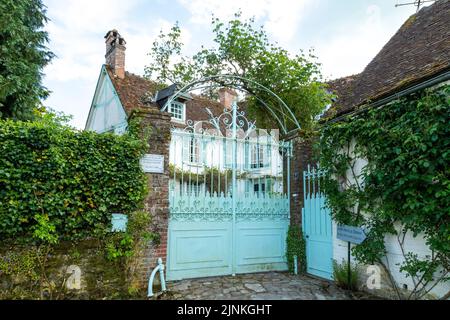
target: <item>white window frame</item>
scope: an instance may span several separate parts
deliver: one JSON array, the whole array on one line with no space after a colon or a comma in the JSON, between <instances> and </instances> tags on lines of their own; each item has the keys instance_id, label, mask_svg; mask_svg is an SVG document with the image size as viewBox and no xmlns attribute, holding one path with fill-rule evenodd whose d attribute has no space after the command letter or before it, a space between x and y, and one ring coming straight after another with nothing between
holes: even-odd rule
<instances>
[{"instance_id":1,"label":"white window frame","mask_svg":"<svg viewBox=\"0 0 450 320\"><path fill-rule=\"evenodd\" d=\"M190 137L185 137L183 140L183 161L188 164L191 165L200 165L202 160L202 150L201 141L198 137L192 136L188 136Z\"/></svg>"},{"instance_id":2,"label":"white window frame","mask_svg":"<svg viewBox=\"0 0 450 320\"><path fill-rule=\"evenodd\" d=\"M185 122L186 114L186 108L185 104L180 102L174 101L173 100L169 107L169 113L171 113L171 118L173 121L182 122L184 123ZM179 118L174 116L174 110L172 109L174 105L181 108L181 119ZM178 112L177 113L178 115Z\"/></svg>"},{"instance_id":3,"label":"white window frame","mask_svg":"<svg viewBox=\"0 0 450 320\"><path fill-rule=\"evenodd\" d=\"M266 156L265 152L267 152L266 149L265 145L264 145L258 143L250 145L249 151L250 153L249 157L250 163L250 169L253 170L257 170L265 168L266 166L265 160Z\"/></svg>"},{"instance_id":4,"label":"white window frame","mask_svg":"<svg viewBox=\"0 0 450 320\"><path fill-rule=\"evenodd\" d=\"M255 194L253 193L262 194L268 194L272 192L273 192L273 190L274 182L272 178L251 178L247 180L246 179L245 192L247 194ZM256 185L258 190L259 191L255 191Z\"/></svg>"}]
</instances>

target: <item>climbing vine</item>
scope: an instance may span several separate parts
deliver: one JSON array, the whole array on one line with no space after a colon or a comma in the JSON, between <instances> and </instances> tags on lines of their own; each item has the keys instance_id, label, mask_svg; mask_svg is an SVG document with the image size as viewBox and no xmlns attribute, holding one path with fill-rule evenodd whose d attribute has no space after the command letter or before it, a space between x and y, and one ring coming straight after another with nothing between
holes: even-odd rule
<instances>
[{"instance_id":1,"label":"climbing vine","mask_svg":"<svg viewBox=\"0 0 450 320\"><path fill-rule=\"evenodd\" d=\"M302 273L306 271L306 243L299 225L290 225L289 228L286 241L286 256L289 270L292 274L294 272L295 256L297 256L298 272Z\"/></svg>"},{"instance_id":2,"label":"climbing vine","mask_svg":"<svg viewBox=\"0 0 450 320\"><path fill-rule=\"evenodd\" d=\"M434 90L428 89L394 101L381 108L371 109L359 116L350 116L342 122L325 124L319 145L321 167L327 171L324 184L328 204L332 209L333 218L339 223L365 227L367 231L367 240L353 248L353 254L359 262L367 264L377 263L386 271L399 298L418 299L423 298L440 283L449 281L450 259L450 85L444 85ZM386 235L394 236L405 259L399 266L401 272L412 279L414 286L409 292L403 292L397 286L390 272L389 261L384 239ZM407 241L412 237L423 237L431 253L423 258L407 249Z\"/></svg>"}]
</instances>

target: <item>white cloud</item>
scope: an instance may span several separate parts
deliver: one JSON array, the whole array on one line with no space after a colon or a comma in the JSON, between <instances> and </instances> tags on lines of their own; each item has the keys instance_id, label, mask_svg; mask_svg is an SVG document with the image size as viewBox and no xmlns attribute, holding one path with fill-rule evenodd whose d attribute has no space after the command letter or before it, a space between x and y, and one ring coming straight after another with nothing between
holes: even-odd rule
<instances>
[{"instance_id":1,"label":"white cloud","mask_svg":"<svg viewBox=\"0 0 450 320\"><path fill-rule=\"evenodd\" d=\"M49 22L46 28L49 33L50 41L49 47L57 56L44 71L46 75L43 83L53 92L45 103L46 105L74 116L72 124L79 128L84 127L84 123L87 116L101 66L105 60L105 46L103 38L107 31L116 28L123 35L127 42L126 63L126 70L136 73L142 74L148 59L146 55L150 49L152 43L162 27L169 25L168 21L161 19L143 22L136 22L132 12L142 0L68 0L64 1L56 0L47 0Z\"/></svg>"},{"instance_id":2,"label":"white cloud","mask_svg":"<svg viewBox=\"0 0 450 320\"><path fill-rule=\"evenodd\" d=\"M292 41L298 29L297 28L308 7L312 2L307 0L299 1L280 0L278 1L268 1L268 20L265 25L266 29L279 41L284 45L290 45L289 41Z\"/></svg>"},{"instance_id":3,"label":"white cloud","mask_svg":"<svg viewBox=\"0 0 450 320\"><path fill-rule=\"evenodd\" d=\"M125 1L119 0L69 0L67 1L48 1L48 14L51 20L47 27L51 39L50 48L56 53L57 57L45 70L49 80L68 81L77 79L82 80L91 80L97 78L100 66L104 63L105 46L103 38L107 31L116 28L127 41L127 55L126 64L127 70L137 73L142 73L146 60L146 55L150 49L153 41L162 26L168 24L167 20L162 19L143 25L136 24L130 13L142 0Z\"/></svg>"},{"instance_id":4,"label":"white cloud","mask_svg":"<svg viewBox=\"0 0 450 320\"><path fill-rule=\"evenodd\" d=\"M333 35L330 42L317 42L315 46L316 54L323 65L323 71L325 76L332 79L362 72L365 67L378 53L396 31L399 25L386 22L387 18L378 5L371 5L366 8L365 17L360 24L356 23L357 19L354 19L355 22L345 28L333 30ZM404 15L402 11L402 17L399 16L397 23L404 21Z\"/></svg>"},{"instance_id":5,"label":"white cloud","mask_svg":"<svg viewBox=\"0 0 450 320\"><path fill-rule=\"evenodd\" d=\"M393 12L382 11L378 6L368 6L367 11L357 12L353 11L344 16L338 16L332 21L319 22L336 27L328 37L300 36L298 28L306 14L311 14L321 16L319 12L311 12L317 2L312 0L229 0L225 1L211 0L178 0L177 5L160 0L156 1L163 6L173 6L173 11L149 12L151 19L142 11L154 8L155 2L144 0L44 0L51 20L47 27L51 39L50 48L58 57L44 71L46 75L44 83L53 93L45 104L75 116L73 124L80 128L84 126L100 68L104 62L105 46L103 37L107 31L113 28L118 29L127 41L126 70L141 74L149 60L147 54L160 30L168 31L176 19L182 20L179 14L180 10L186 10L189 21L181 21L182 41L195 52L202 43L208 41L209 37L205 37L204 30L210 31L211 13L223 20L229 20L240 8L244 18L255 16L257 24L263 24L273 40L278 41L284 48L296 50L300 44L305 49L313 46L323 65L324 74L329 77L339 77L362 71L366 64L373 58L411 12L406 8ZM193 34L186 27L186 24L197 32Z\"/></svg>"},{"instance_id":6,"label":"white cloud","mask_svg":"<svg viewBox=\"0 0 450 320\"><path fill-rule=\"evenodd\" d=\"M184 6L191 15L191 22L195 24L209 25L213 15L221 20L229 20L239 10L241 10L243 18L255 17L258 22L263 22L267 31L273 36L275 40L283 44L287 44L294 36L297 28L304 14L305 9L314 1L310 0L229 0L225 1L209 0L178 0L180 4Z\"/></svg>"}]
</instances>

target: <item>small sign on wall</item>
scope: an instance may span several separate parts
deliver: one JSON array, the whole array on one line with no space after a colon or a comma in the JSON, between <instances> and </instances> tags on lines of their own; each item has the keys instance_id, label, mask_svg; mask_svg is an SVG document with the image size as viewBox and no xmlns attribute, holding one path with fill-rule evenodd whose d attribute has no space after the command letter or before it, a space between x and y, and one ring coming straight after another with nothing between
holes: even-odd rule
<instances>
[{"instance_id":1,"label":"small sign on wall","mask_svg":"<svg viewBox=\"0 0 450 320\"><path fill-rule=\"evenodd\" d=\"M150 154L146 154L141 158L140 163L142 168L145 173L164 173L164 156L162 155Z\"/></svg>"},{"instance_id":2,"label":"small sign on wall","mask_svg":"<svg viewBox=\"0 0 450 320\"><path fill-rule=\"evenodd\" d=\"M127 215L122 214L118 213L113 213L112 216L111 220L112 226L112 230L110 231L117 232L125 232L127 227L128 218Z\"/></svg>"}]
</instances>

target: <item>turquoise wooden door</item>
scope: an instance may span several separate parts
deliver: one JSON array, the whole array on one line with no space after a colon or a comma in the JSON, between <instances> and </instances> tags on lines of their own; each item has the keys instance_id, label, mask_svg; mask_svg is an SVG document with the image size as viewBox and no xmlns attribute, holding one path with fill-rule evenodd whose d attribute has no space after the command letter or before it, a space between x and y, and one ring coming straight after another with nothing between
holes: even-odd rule
<instances>
[{"instance_id":1,"label":"turquoise wooden door","mask_svg":"<svg viewBox=\"0 0 450 320\"><path fill-rule=\"evenodd\" d=\"M172 130L172 137L170 149L171 181L169 192L170 209L168 240L167 275L168 280L203 277L288 269L286 258L286 239L289 222L290 203L288 190L284 189L289 176L289 169L284 170L283 162L290 154L290 144L275 140L269 135L250 134L251 132L237 137L237 129L247 128L251 131L255 124L245 122L244 113L233 109L233 114L228 111L208 123L218 125L216 133L202 131L197 132L194 127ZM232 135L222 135L220 124L233 128Z\"/></svg>"},{"instance_id":2,"label":"turquoise wooden door","mask_svg":"<svg viewBox=\"0 0 450 320\"><path fill-rule=\"evenodd\" d=\"M333 278L333 267L332 262L333 257L332 234L332 221L330 211L325 205L325 196L320 189L320 179L324 174L321 170L311 169L308 165L308 171L303 172L304 184L304 205L302 219L302 225L306 243L307 272L313 275L330 280Z\"/></svg>"},{"instance_id":3,"label":"turquoise wooden door","mask_svg":"<svg viewBox=\"0 0 450 320\"><path fill-rule=\"evenodd\" d=\"M175 280L266 271L287 271L286 255L286 238L289 221L288 216L288 203L285 197L266 199L254 197L239 197L238 204L239 212L236 212L236 221L233 222L232 215L223 208L228 209L232 199L228 197L211 196L198 201L193 213L193 207L184 207L182 197L173 197L171 201L171 217L169 221L167 277L168 280ZM243 204L247 202L254 205L250 207L240 207L239 203ZM185 214L175 211L189 209L191 211ZM280 203L279 210L275 210L273 203ZM269 200L273 205L268 205Z\"/></svg>"},{"instance_id":4,"label":"turquoise wooden door","mask_svg":"<svg viewBox=\"0 0 450 320\"><path fill-rule=\"evenodd\" d=\"M204 221L200 222L171 220L169 223L167 277L168 280L179 280L189 278L207 277L212 276L228 275L232 273L232 228L231 221Z\"/></svg>"}]
</instances>

